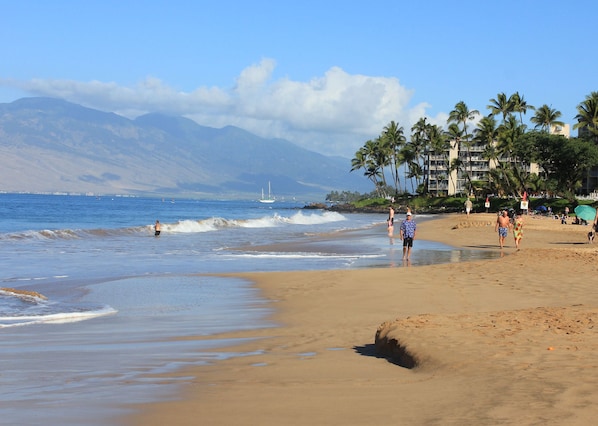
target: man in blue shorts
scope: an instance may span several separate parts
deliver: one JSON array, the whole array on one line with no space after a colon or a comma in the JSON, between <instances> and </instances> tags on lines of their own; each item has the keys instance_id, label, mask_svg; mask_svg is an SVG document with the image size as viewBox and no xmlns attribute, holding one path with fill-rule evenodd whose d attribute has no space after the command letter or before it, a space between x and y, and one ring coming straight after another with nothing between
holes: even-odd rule
<instances>
[{"instance_id":1,"label":"man in blue shorts","mask_svg":"<svg viewBox=\"0 0 598 426\"><path fill-rule=\"evenodd\" d=\"M511 226L510 219L506 210L503 210L501 214L498 217L495 226L495 232L498 232L500 249L501 247L501 250L504 246L505 239Z\"/></svg>"},{"instance_id":2,"label":"man in blue shorts","mask_svg":"<svg viewBox=\"0 0 598 426\"><path fill-rule=\"evenodd\" d=\"M410 256L412 245L413 247L413 240L415 239L416 229L416 223L412 219L412 215L409 210L406 215L406 219L401 223L400 230L400 238L403 242L403 260L407 259L408 260Z\"/></svg>"}]
</instances>

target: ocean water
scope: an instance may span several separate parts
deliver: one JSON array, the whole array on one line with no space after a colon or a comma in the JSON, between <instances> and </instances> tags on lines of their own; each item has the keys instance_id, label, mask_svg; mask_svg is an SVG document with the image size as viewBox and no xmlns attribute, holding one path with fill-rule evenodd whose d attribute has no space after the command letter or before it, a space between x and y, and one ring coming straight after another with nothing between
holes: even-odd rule
<instances>
[{"instance_id":1,"label":"ocean water","mask_svg":"<svg viewBox=\"0 0 598 426\"><path fill-rule=\"evenodd\" d=\"M227 272L310 270L401 266L401 247L385 236L384 215L348 214L301 208L308 202L291 200L265 204L256 201L172 199L102 196L0 194L0 344L2 397L0 401L0 423L26 425L49 424L76 425L108 424L127 410L123 402L148 402L176 397L177 391L189 378L156 378L155 374L176 371L185 366L211 363L228 356L251 356L218 351L237 342L232 341L175 339L182 336L210 336L220 332L276 326L267 322L269 311L258 290L245 280L216 277L205 274ZM459 250L435 242L417 240L410 265L450 262L493 256L487 252ZM155 238L152 227L157 219L162 223L162 234ZM416 216L415 221L428 221L431 217Z\"/></svg>"}]
</instances>

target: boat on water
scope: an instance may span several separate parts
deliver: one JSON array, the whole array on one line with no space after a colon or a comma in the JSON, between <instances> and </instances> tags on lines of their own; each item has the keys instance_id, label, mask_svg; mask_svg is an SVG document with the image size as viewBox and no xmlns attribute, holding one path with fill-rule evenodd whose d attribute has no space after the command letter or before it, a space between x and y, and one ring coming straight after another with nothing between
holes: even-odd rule
<instances>
[{"instance_id":1,"label":"boat on water","mask_svg":"<svg viewBox=\"0 0 598 426\"><path fill-rule=\"evenodd\" d=\"M264 191L262 187L262 195L260 200L258 200L262 203L273 203L275 202L275 198L271 195L271 186L269 181L268 184L268 194L267 199L264 195Z\"/></svg>"}]
</instances>

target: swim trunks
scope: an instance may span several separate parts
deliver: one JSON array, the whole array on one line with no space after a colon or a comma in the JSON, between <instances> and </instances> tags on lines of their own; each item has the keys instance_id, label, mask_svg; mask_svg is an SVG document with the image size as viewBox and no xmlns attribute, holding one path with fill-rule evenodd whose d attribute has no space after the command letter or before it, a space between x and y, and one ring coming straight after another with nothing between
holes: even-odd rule
<instances>
[{"instance_id":1,"label":"swim trunks","mask_svg":"<svg viewBox=\"0 0 598 426\"><path fill-rule=\"evenodd\" d=\"M498 230L499 236L502 237L507 237L508 229L507 227L499 227Z\"/></svg>"},{"instance_id":2,"label":"swim trunks","mask_svg":"<svg viewBox=\"0 0 598 426\"><path fill-rule=\"evenodd\" d=\"M162 231L157 230L156 232L155 230L155 236L159 236L161 232Z\"/></svg>"},{"instance_id":3,"label":"swim trunks","mask_svg":"<svg viewBox=\"0 0 598 426\"><path fill-rule=\"evenodd\" d=\"M413 238L407 237L406 236L403 240L403 247L412 247L413 245Z\"/></svg>"}]
</instances>

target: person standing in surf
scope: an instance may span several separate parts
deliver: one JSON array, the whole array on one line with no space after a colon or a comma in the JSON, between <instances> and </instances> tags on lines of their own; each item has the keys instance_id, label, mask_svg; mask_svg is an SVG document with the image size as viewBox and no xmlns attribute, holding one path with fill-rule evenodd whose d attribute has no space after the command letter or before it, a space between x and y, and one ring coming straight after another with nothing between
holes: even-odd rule
<instances>
[{"instance_id":1,"label":"person standing in surf","mask_svg":"<svg viewBox=\"0 0 598 426\"><path fill-rule=\"evenodd\" d=\"M412 214L409 210L406 214L406 219L401 223L400 230L400 238L403 242L403 260L409 260L413 243L416 233L416 223L412 219Z\"/></svg>"},{"instance_id":2,"label":"person standing in surf","mask_svg":"<svg viewBox=\"0 0 598 426\"><path fill-rule=\"evenodd\" d=\"M156 222L154 226L154 230L155 230L154 234L157 238L160 235L161 231L161 225L159 221L160 220L156 220Z\"/></svg>"},{"instance_id":3,"label":"person standing in surf","mask_svg":"<svg viewBox=\"0 0 598 426\"><path fill-rule=\"evenodd\" d=\"M389 237L393 237L394 229L394 218L395 212L393 207L392 204L389 208L389 215L387 221L388 235Z\"/></svg>"}]
</instances>

